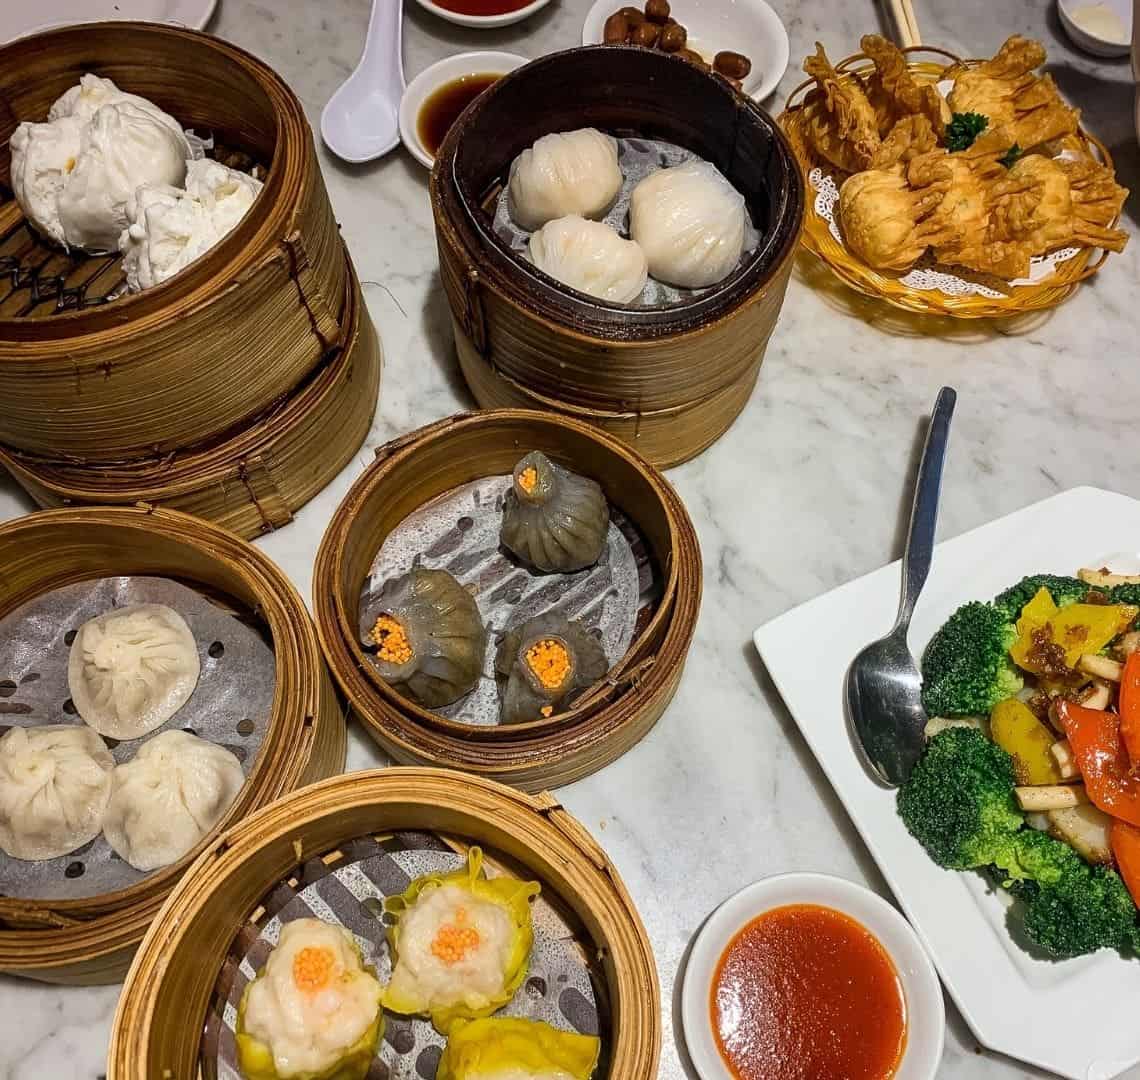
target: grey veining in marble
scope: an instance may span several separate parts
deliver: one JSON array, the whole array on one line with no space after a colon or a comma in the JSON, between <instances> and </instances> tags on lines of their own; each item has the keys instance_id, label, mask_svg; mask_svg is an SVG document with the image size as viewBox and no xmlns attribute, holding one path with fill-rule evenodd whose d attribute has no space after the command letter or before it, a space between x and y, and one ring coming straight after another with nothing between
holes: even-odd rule
<instances>
[{"instance_id":1,"label":"grey veining in marble","mask_svg":"<svg viewBox=\"0 0 1140 1080\"><path fill-rule=\"evenodd\" d=\"M1140 330L1140 243L1132 248L1055 315L1002 331L917 323L860 303L808 263L793 281L754 398L730 434L701 458L670 473L695 520L706 560L705 602L692 655L678 696L654 732L620 762L559 794L606 848L627 882L648 927L660 969L665 1030L661 1078L679 1080L687 1075L673 1025L678 968L688 943L713 904L760 876L795 869L826 870L886 888L749 645L753 627L795 604L899 556L920 418L944 382L958 387L960 398L943 499L942 534L952 535L1072 485L1090 482L1140 497L1140 457L1133 450L1140 398L1135 359ZM380 442L472 404L457 371L438 273L425 172L403 151L371 166L347 168L321 154L330 193L384 341L386 363L381 403L369 441L349 468L288 527L261 543L308 596L313 555L332 510ZM1047 0L914 0L925 39L973 54L989 53L1013 30L1045 38L1056 78L1116 154L1123 183L1140 187L1127 63L1083 58L1064 39ZM222 0L213 29L267 59L297 90L312 121L357 59L368 14L366 0ZM116 989L56 990L0 979L0 1080L94 1080L102 1071ZM434 59L467 48L503 48L531 56L576 45L589 0L554 0L539 16L499 32L465 31L441 22L406 0L406 69L409 80ZM773 0L791 34L793 64L820 38L836 58L854 50L860 34L881 25L872 0ZM942 1076L946 1080L1003 1080L1042 1074L982 1053L953 1009ZM349 764L358 769L380 762L376 751L354 731ZM0 519L30 509L26 500L0 483ZM800 81L790 70L772 106Z\"/></svg>"}]
</instances>

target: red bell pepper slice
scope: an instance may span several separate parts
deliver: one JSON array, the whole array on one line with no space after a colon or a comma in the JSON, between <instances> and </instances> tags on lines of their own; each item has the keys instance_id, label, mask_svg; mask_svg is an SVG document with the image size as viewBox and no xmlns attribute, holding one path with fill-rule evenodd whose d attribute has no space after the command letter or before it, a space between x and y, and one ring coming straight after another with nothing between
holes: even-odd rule
<instances>
[{"instance_id":1,"label":"red bell pepper slice","mask_svg":"<svg viewBox=\"0 0 1140 1080\"><path fill-rule=\"evenodd\" d=\"M1140 765L1140 650L1129 655L1123 669L1119 692L1119 706L1121 734L1133 766Z\"/></svg>"},{"instance_id":2,"label":"red bell pepper slice","mask_svg":"<svg viewBox=\"0 0 1140 1080\"><path fill-rule=\"evenodd\" d=\"M1092 803L1108 815L1140 827L1140 780L1132 774L1130 760L1122 739L1120 717L1113 713L1087 708L1070 701L1060 701L1055 709L1082 771L1087 793Z\"/></svg>"},{"instance_id":3,"label":"red bell pepper slice","mask_svg":"<svg viewBox=\"0 0 1140 1080\"><path fill-rule=\"evenodd\" d=\"M1140 828L1118 820L1113 822L1110 836L1112 849L1118 869L1134 901L1140 907Z\"/></svg>"}]
</instances>

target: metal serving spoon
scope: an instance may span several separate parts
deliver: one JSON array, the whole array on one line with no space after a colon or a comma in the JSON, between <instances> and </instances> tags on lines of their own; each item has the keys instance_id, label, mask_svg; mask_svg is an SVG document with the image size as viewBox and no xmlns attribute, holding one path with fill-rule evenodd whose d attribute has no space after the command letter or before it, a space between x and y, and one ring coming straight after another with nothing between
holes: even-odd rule
<instances>
[{"instance_id":1,"label":"metal serving spoon","mask_svg":"<svg viewBox=\"0 0 1140 1080\"><path fill-rule=\"evenodd\" d=\"M321 134L328 147L341 158L352 163L361 163L383 156L400 142L398 118L400 101L405 89L402 58L402 18L403 0L374 0L363 53L357 67L330 99L321 115Z\"/></svg>"},{"instance_id":2,"label":"metal serving spoon","mask_svg":"<svg viewBox=\"0 0 1140 1080\"><path fill-rule=\"evenodd\" d=\"M956 401L955 389L942 387L933 410L917 478L905 553L902 562L902 595L895 625L889 635L867 646L858 654L847 673L846 690L850 716L867 761L884 783L895 787L905 782L924 749L926 716L921 699L921 678L906 641L913 611L929 572L935 536L941 484L950 424Z\"/></svg>"}]
</instances>

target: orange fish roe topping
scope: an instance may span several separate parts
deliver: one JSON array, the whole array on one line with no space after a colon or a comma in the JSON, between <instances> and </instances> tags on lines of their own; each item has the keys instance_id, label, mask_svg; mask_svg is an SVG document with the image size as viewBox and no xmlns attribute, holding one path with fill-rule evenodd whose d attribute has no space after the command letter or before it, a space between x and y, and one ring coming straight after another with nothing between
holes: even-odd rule
<instances>
[{"instance_id":1,"label":"orange fish roe topping","mask_svg":"<svg viewBox=\"0 0 1140 1080\"><path fill-rule=\"evenodd\" d=\"M326 947L305 947L294 956L292 968L293 981L299 990L308 993L315 993L325 988L329 983L335 963L335 957L332 950Z\"/></svg>"},{"instance_id":2,"label":"orange fish roe topping","mask_svg":"<svg viewBox=\"0 0 1140 1080\"><path fill-rule=\"evenodd\" d=\"M438 931L432 943L431 951L434 956L448 966L462 962L470 952L481 946L481 937L477 929L465 924L467 920L467 912L460 908L456 915L456 921L459 925L444 924Z\"/></svg>"},{"instance_id":3,"label":"orange fish roe topping","mask_svg":"<svg viewBox=\"0 0 1140 1080\"><path fill-rule=\"evenodd\" d=\"M554 710L552 705L546 705L540 709L541 716L548 718L553 715Z\"/></svg>"},{"instance_id":4,"label":"orange fish roe topping","mask_svg":"<svg viewBox=\"0 0 1140 1080\"><path fill-rule=\"evenodd\" d=\"M532 466L528 466L518 475L518 486L528 495L533 492L537 484L538 476L536 468Z\"/></svg>"},{"instance_id":5,"label":"orange fish roe topping","mask_svg":"<svg viewBox=\"0 0 1140 1080\"><path fill-rule=\"evenodd\" d=\"M553 690L563 685L571 673L572 666L568 650L561 642L551 639L545 639L535 643L526 651L525 661L543 687Z\"/></svg>"},{"instance_id":6,"label":"orange fish roe topping","mask_svg":"<svg viewBox=\"0 0 1140 1080\"><path fill-rule=\"evenodd\" d=\"M380 659L395 664L404 664L413 658L413 651L403 626L395 617L382 613L377 620L371 633L372 642L379 647L378 655Z\"/></svg>"}]
</instances>

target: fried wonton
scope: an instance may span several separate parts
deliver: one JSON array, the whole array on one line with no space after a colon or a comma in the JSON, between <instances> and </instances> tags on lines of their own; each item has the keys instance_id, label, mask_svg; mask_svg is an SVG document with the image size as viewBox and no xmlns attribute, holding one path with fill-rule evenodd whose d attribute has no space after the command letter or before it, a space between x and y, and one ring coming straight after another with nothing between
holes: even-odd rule
<instances>
[{"instance_id":1,"label":"fried wonton","mask_svg":"<svg viewBox=\"0 0 1140 1080\"><path fill-rule=\"evenodd\" d=\"M853 78L842 79L833 68L822 45L817 42L815 54L804 59L803 69L818 85L807 97L804 108L804 134L809 144L824 159L846 172L856 172L869 167L880 142L877 117L859 82Z\"/></svg>"},{"instance_id":2,"label":"fried wonton","mask_svg":"<svg viewBox=\"0 0 1140 1080\"><path fill-rule=\"evenodd\" d=\"M893 43L879 35L865 35L861 40L861 48L876 67L867 88L867 96L878 118L880 134L885 135L902 119L909 116L925 116L935 134L939 139L951 117L950 108L933 83L924 83L917 80L909 69L905 55Z\"/></svg>"},{"instance_id":3,"label":"fried wonton","mask_svg":"<svg viewBox=\"0 0 1140 1080\"><path fill-rule=\"evenodd\" d=\"M886 168L913 160L914 158L928 153L937 147L938 141L929 119L923 115L912 115L898 120L880 145L872 159L871 167L877 169Z\"/></svg>"}]
</instances>

